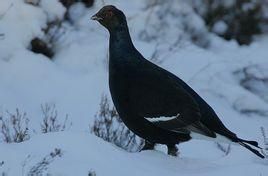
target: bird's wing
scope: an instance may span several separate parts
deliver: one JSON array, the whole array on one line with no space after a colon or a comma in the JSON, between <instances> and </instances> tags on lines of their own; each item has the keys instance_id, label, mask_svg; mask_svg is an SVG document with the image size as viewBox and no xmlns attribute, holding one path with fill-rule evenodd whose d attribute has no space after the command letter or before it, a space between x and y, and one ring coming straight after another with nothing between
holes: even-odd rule
<instances>
[{"instance_id":1,"label":"bird's wing","mask_svg":"<svg viewBox=\"0 0 268 176\"><path fill-rule=\"evenodd\" d=\"M210 136L214 136L216 135L203 125L200 122L201 115L199 107L192 96L184 89L176 79L174 79L174 75L167 71L153 64L149 63L149 65L144 64L140 65L140 67L137 72L133 71L134 72L130 71L133 75L130 76L131 80L129 88L129 93L130 97L128 102L132 108L134 107L133 111L147 120L156 125L167 130L177 131L180 132L186 129Z\"/></svg>"}]
</instances>

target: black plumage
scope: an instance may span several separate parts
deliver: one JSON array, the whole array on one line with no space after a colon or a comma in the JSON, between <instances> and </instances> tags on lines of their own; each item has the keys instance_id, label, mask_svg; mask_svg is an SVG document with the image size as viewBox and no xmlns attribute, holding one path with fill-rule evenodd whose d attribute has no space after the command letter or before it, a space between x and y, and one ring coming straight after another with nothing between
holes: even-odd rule
<instances>
[{"instance_id":1,"label":"black plumage","mask_svg":"<svg viewBox=\"0 0 268 176\"><path fill-rule=\"evenodd\" d=\"M133 45L129 32L126 19L125 14L114 6L109 5L104 7L96 14L91 18L100 22L110 33L109 54L109 84L110 90L114 104L121 118L128 128L138 135L146 140L146 144L143 149L153 149L155 143L167 144L169 154L176 155L177 150L175 144L190 140L194 134L199 134L211 138L216 138L218 134L225 137L231 141L237 143L245 147L263 159L263 157L258 151L252 147L259 148L258 143L254 141L249 141L238 138L235 134L226 128L212 108L190 87L183 81L175 75L152 63L144 58Z\"/></svg>"}]
</instances>

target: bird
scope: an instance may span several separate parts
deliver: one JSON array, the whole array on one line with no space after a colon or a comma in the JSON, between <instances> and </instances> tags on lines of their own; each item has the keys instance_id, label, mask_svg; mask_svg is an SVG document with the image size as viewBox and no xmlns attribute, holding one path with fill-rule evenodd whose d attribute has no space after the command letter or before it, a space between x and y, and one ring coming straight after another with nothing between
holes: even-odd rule
<instances>
[{"instance_id":1,"label":"bird","mask_svg":"<svg viewBox=\"0 0 268 176\"><path fill-rule=\"evenodd\" d=\"M134 133L145 140L145 144L141 150L153 150L156 144L162 144L167 146L168 154L174 156L178 156L178 149L176 145L190 140L196 138L206 138L217 141L226 141L238 144L249 150L261 158L265 158L260 152L261 148L256 141L245 140L240 138L226 127L212 108L206 101L179 77L144 58L142 54L136 49L132 41L128 27L126 16L123 12L113 5L105 5L90 19L97 21L109 31L109 87L113 103L120 117L125 125Z\"/></svg>"}]
</instances>

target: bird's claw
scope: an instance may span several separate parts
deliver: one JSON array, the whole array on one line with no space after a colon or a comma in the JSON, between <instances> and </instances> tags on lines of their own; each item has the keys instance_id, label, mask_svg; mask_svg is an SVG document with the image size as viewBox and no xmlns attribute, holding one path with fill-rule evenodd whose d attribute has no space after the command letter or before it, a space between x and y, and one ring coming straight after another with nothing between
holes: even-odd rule
<instances>
[{"instance_id":1,"label":"bird's claw","mask_svg":"<svg viewBox=\"0 0 268 176\"><path fill-rule=\"evenodd\" d=\"M177 147L175 146L177 145L173 145L171 146L167 146L168 148L168 155L174 156L175 157L179 156L179 152L180 153Z\"/></svg>"},{"instance_id":2,"label":"bird's claw","mask_svg":"<svg viewBox=\"0 0 268 176\"><path fill-rule=\"evenodd\" d=\"M147 142L149 141L145 141L145 143L143 147L140 151L140 152L144 150L154 150L155 144L153 143Z\"/></svg>"}]
</instances>

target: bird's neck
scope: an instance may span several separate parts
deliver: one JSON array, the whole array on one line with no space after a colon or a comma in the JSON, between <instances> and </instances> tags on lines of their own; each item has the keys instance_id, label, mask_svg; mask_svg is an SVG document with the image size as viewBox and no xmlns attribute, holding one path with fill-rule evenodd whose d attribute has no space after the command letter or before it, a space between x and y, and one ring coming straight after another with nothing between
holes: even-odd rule
<instances>
[{"instance_id":1,"label":"bird's neck","mask_svg":"<svg viewBox=\"0 0 268 176\"><path fill-rule=\"evenodd\" d=\"M125 59L126 55L131 53L136 50L132 42L130 34L128 28L127 24L123 24L119 26L116 29L108 31L110 32L109 50L111 59L112 58Z\"/></svg>"}]
</instances>

